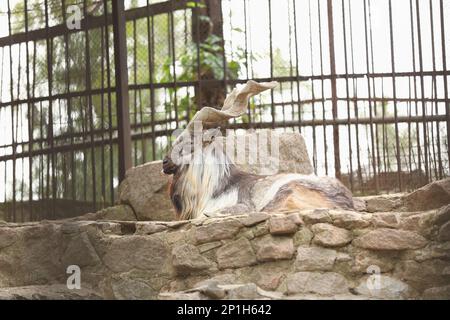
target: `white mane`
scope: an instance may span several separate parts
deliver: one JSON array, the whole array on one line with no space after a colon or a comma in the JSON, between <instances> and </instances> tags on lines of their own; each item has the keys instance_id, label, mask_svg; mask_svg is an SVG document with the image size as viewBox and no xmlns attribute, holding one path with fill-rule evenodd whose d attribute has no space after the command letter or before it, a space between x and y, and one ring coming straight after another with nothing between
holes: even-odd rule
<instances>
[{"instance_id":1,"label":"white mane","mask_svg":"<svg viewBox=\"0 0 450 320\"><path fill-rule=\"evenodd\" d=\"M221 208L236 204L238 199L237 190L231 190L215 198L214 193L219 187L230 175L230 166L233 164L223 151L221 147L213 143L204 148L202 153L194 154L191 164L185 164L181 167L182 173L183 171L180 192L182 203L182 208L181 219L194 219L200 217L203 213L214 212Z\"/></svg>"}]
</instances>

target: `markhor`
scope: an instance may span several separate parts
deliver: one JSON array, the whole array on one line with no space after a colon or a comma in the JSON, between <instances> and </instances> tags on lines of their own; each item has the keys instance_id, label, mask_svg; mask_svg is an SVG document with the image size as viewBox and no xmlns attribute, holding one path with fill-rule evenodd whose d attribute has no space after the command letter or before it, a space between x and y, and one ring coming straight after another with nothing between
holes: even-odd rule
<instances>
[{"instance_id":1,"label":"markhor","mask_svg":"<svg viewBox=\"0 0 450 320\"><path fill-rule=\"evenodd\" d=\"M195 307L187 306L186 304L183 306L178 307L178 311L177 312L178 315L203 315L206 319L209 315L211 310L211 307Z\"/></svg>"}]
</instances>

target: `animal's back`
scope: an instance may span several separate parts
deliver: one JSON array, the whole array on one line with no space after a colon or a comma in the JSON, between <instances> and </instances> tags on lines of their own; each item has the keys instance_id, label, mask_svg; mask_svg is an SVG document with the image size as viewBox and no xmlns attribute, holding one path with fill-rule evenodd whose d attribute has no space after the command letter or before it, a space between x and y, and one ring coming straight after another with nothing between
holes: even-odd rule
<instances>
[{"instance_id":1,"label":"animal's back","mask_svg":"<svg viewBox=\"0 0 450 320\"><path fill-rule=\"evenodd\" d=\"M337 179L329 177L320 177L313 175L287 174L280 174L266 177L258 181L254 186L252 192L252 201L258 211L289 211L297 209L334 208L353 209L353 201L351 192L340 182Z\"/></svg>"}]
</instances>

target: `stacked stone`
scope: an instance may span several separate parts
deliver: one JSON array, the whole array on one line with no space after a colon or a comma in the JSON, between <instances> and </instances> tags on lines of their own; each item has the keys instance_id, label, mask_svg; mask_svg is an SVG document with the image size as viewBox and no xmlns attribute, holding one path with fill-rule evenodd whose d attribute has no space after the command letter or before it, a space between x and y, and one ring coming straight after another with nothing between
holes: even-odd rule
<instances>
[{"instance_id":1,"label":"stacked stone","mask_svg":"<svg viewBox=\"0 0 450 320\"><path fill-rule=\"evenodd\" d=\"M98 297L122 299L128 298L135 299L241 299L367 299L450 298L450 204L440 209L423 212L406 212L364 213L349 211L320 209L281 214L253 213L249 215L179 222L93 221L67 221L0 225L0 293L11 292L11 287L44 286L46 291L53 285L65 284L67 277L66 270L69 265L78 265L81 270L81 286Z\"/></svg>"}]
</instances>

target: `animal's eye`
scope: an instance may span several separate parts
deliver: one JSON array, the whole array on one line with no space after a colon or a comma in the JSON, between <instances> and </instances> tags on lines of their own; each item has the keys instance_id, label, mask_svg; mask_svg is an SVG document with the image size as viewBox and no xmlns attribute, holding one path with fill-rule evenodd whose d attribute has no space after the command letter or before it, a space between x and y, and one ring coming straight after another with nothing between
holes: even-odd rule
<instances>
[{"instance_id":1,"label":"animal's eye","mask_svg":"<svg viewBox=\"0 0 450 320\"><path fill-rule=\"evenodd\" d=\"M173 203L177 212L181 212L182 211L182 207L181 198L179 195L175 195L172 197Z\"/></svg>"}]
</instances>

